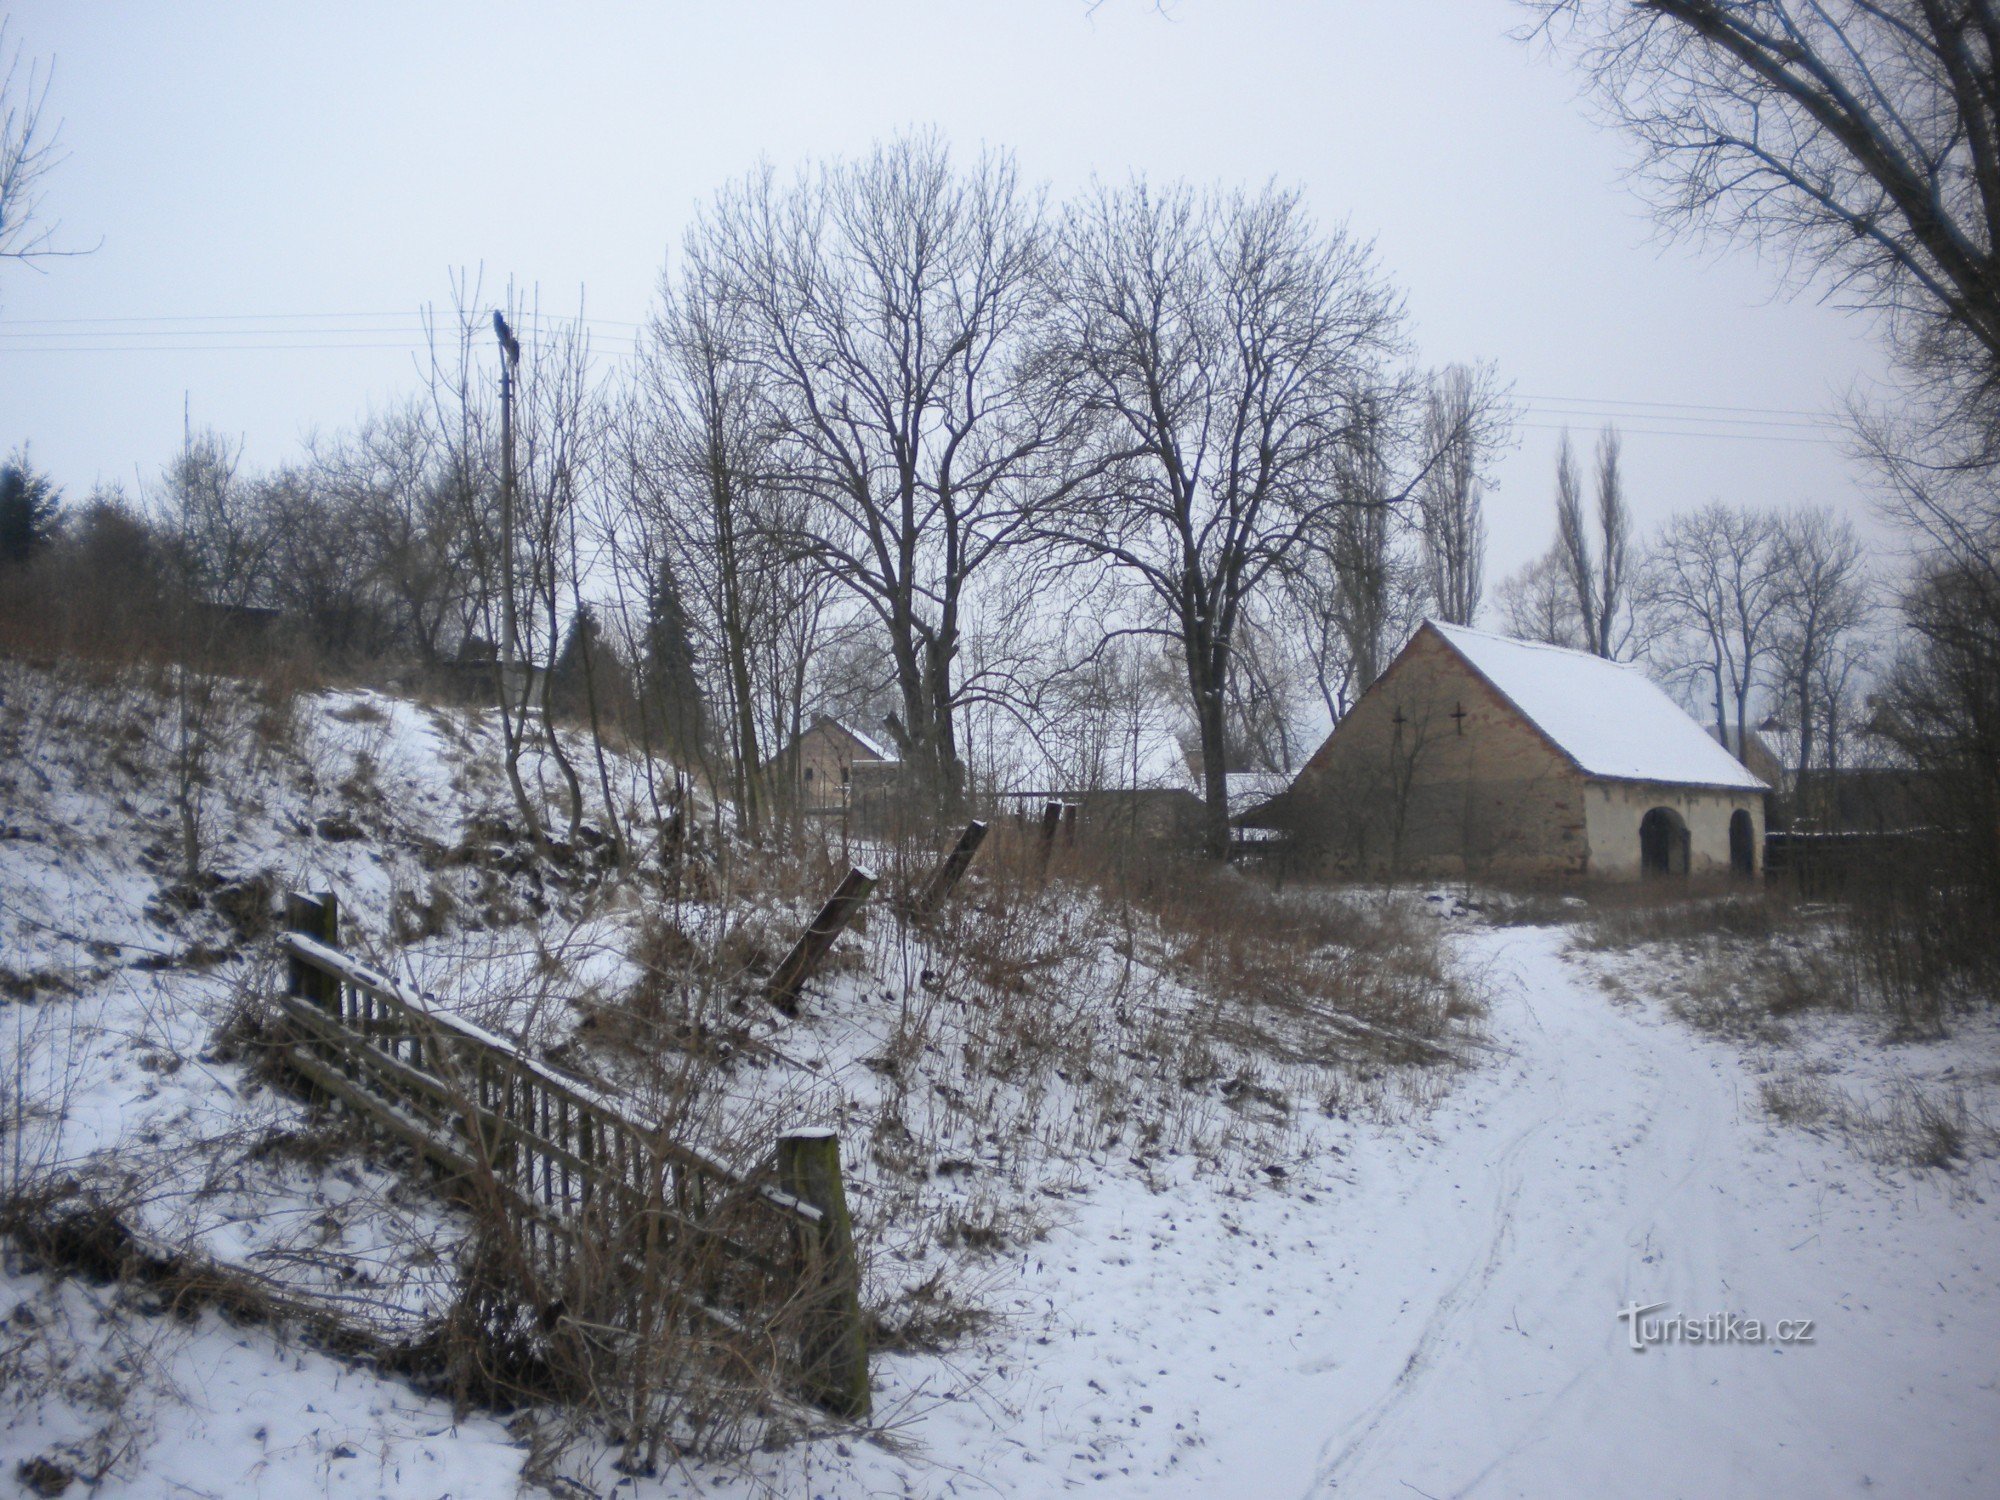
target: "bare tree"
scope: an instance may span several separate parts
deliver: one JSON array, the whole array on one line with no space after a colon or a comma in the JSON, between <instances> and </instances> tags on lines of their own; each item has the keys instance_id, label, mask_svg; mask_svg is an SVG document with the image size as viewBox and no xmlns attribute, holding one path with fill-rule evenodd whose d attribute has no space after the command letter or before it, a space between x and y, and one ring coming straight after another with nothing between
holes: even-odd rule
<instances>
[{"instance_id":1,"label":"bare tree","mask_svg":"<svg viewBox=\"0 0 2000 1500\"><path fill-rule=\"evenodd\" d=\"M1789 512L1778 520L1775 564L1779 573L1778 635L1774 653L1782 706L1796 724L1796 785L1799 804L1809 804L1808 781L1816 765L1833 766L1847 674L1854 667L1854 642L1868 624L1872 605L1864 552L1851 524L1824 507Z\"/></svg>"},{"instance_id":2,"label":"bare tree","mask_svg":"<svg viewBox=\"0 0 2000 1500\"><path fill-rule=\"evenodd\" d=\"M939 138L924 134L897 140L854 162L825 165L782 190L767 170L719 196L689 238L689 257L698 274L723 289L742 339L736 350L778 438L770 481L810 502L790 540L878 620L896 669L901 711L893 731L911 767L941 805L956 799L961 773L953 720L962 689L956 674L969 588L1027 523L1044 454L1059 432L1020 371L1030 329L1046 296L1039 208L1006 156L986 153L962 173Z\"/></svg>"},{"instance_id":3,"label":"bare tree","mask_svg":"<svg viewBox=\"0 0 2000 1500\"><path fill-rule=\"evenodd\" d=\"M1594 544L1584 518L1581 480L1567 430L1562 435L1557 458L1557 542L1556 553L1574 601L1582 649L1609 659L1618 659L1630 649L1633 625L1630 591L1630 526L1620 471L1620 443L1615 429L1607 427L1599 437L1596 470L1596 539Z\"/></svg>"},{"instance_id":4,"label":"bare tree","mask_svg":"<svg viewBox=\"0 0 2000 1500\"><path fill-rule=\"evenodd\" d=\"M1822 272L1853 303L1886 313L1906 357L1933 368L1944 363L1989 393L2000 383L2000 169L2000 8L1986 0L1527 0L1551 35L1576 50L1608 113L1641 143L1641 174L1665 223L1679 229L1735 234L1777 248L1801 284Z\"/></svg>"},{"instance_id":5,"label":"bare tree","mask_svg":"<svg viewBox=\"0 0 2000 1500\"><path fill-rule=\"evenodd\" d=\"M1228 848L1226 705L1237 633L1248 605L1270 577L1344 505L1382 506L1343 493L1337 464L1384 361L1401 349L1400 307L1375 270L1370 250L1341 234L1321 235L1295 193L1199 195L1181 186L1158 192L1139 182L1121 191L1100 190L1073 207L1062 229L1059 357L1070 394L1094 425L1089 458L1101 480L1077 491L1048 530L1059 543L1110 563L1138 592L1134 627L1174 641L1183 665L1204 763L1206 847L1219 858Z\"/></svg>"},{"instance_id":6,"label":"bare tree","mask_svg":"<svg viewBox=\"0 0 2000 1500\"><path fill-rule=\"evenodd\" d=\"M1408 388L1398 383L1363 397L1335 463L1334 485L1340 504L1327 512L1284 568L1289 590L1304 614L1306 650L1323 704L1336 721L1373 682L1421 620L1427 601L1426 571L1399 502L1413 484L1421 491L1423 476L1412 482L1408 470L1430 430L1411 426Z\"/></svg>"},{"instance_id":7,"label":"bare tree","mask_svg":"<svg viewBox=\"0 0 2000 1500\"><path fill-rule=\"evenodd\" d=\"M272 514L256 502L253 484L239 473L242 446L211 430L188 434L180 453L168 465L161 479L161 494L188 592L202 604L234 608L269 604L270 567L275 541Z\"/></svg>"},{"instance_id":8,"label":"bare tree","mask_svg":"<svg viewBox=\"0 0 2000 1500\"><path fill-rule=\"evenodd\" d=\"M647 590L672 574L683 601L698 605L688 623L712 668L724 714L732 796L749 835L760 835L769 798L762 771L768 733L776 727L765 712L772 684L764 676L770 645L782 631L779 579L786 568L778 503L766 485L778 464L771 450L777 437L759 401L741 330L726 291L695 255L680 282L666 282L642 350L625 433L631 481L646 523L638 547Z\"/></svg>"},{"instance_id":9,"label":"bare tree","mask_svg":"<svg viewBox=\"0 0 2000 1500\"><path fill-rule=\"evenodd\" d=\"M1473 625L1482 600L1486 535L1482 498L1491 462L1507 439L1512 420L1511 408L1497 388L1493 367L1453 365L1434 378L1426 397L1424 448L1438 458L1418 491L1426 580L1435 614L1447 623Z\"/></svg>"},{"instance_id":10,"label":"bare tree","mask_svg":"<svg viewBox=\"0 0 2000 1500\"><path fill-rule=\"evenodd\" d=\"M472 591L463 521L451 499L448 474L437 431L420 406L412 405L369 416L351 431L311 444L311 486L318 498L348 518L349 543L357 549L374 597L389 617L395 641L427 666L441 662L471 628Z\"/></svg>"},{"instance_id":11,"label":"bare tree","mask_svg":"<svg viewBox=\"0 0 2000 1500\"><path fill-rule=\"evenodd\" d=\"M1538 641L1571 649L1583 649L1583 628L1560 542L1505 580L1497 592L1497 606L1507 633L1521 639Z\"/></svg>"},{"instance_id":12,"label":"bare tree","mask_svg":"<svg viewBox=\"0 0 2000 1500\"><path fill-rule=\"evenodd\" d=\"M1630 647L1632 627L1630 520L1620 470L1621 441L1615 427L1606 427L1600 435L1597 451L1597 513L1600 546L1595 643L1596 654L1615 660Z\"/></svg>"},{"instance_id":13,"label":"bare tree","mask_svg":"<svg viewBox=\"0 0 2000 1500\"><path fill-rule=\"evenodd\" d=\"M24 60L19 42L10 42L7 19L0 16L0 259L28 263L55 256L89 252L59 249L53 242L61 224L41 220L44 181L64 157L60 145L61 124L45 117L54 67L33 59Z\"/></svg>"},{"instance_id":14,"label":"bare tree","mask_svg":"<svg viewBox=\"0 0 2000 1500\"><path fill-rule=\"evenodd\" d=\"M1716 725L1732 729L1743 744L1751 698L1769 684L1782 633L1787 584L1779 523L1769 512L1732 509L1719 503L1672 518L1652 550L1648 571L1648 599L1665 624L1662 644L1668 669L1694 684L1705 681L1712 694Z\"/></svg>"}]
</instances>

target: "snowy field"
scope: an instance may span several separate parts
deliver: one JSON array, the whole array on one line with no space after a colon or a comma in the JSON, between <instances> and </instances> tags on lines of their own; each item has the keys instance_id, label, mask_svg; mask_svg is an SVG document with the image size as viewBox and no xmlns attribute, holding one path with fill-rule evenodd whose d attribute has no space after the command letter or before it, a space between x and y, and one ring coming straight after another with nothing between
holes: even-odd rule
<instances>
[{"instance_id":1,"label":"snowy field","mask_svg":"<svg viewBox=\"0 0 2000 1500\"><path fill-rule=\"evenodd\" d=\"M1774 1121L1762 1101L1775 1069L1835 1074L1866 1090L1904 1071L1962 1084L1983 1111L1995 1084L1993 1026L1975 1017L1949 1041L1882 1049L1846 1017L1782 1058L1693 1030L1639 980L1645 955L1570 954L1573 927L1497 927L1445 900L1430 909L1489 1006L1468 1065L1263 1121L1214 1089L1176 1098L1172 1137L1152 1146L1106 1123L1104 1091L1050 1082L1039 1100L909 1106L921 1139L966 1153L956 1170L903 1179L858 1152L851 1186L878 1293L948 1265L992 1317L940 1351L877 1354L875 1426L821 1431L730 1464L689 1462L652 1479L619 1475L609 1444L573 1448L555 1488L570 1495L1050 1495L1665 1496L1990 1495L2000 1491L2000 1285L1994 1154L1977 1150L1948 1172L1879 1162L1843 1134ZM29 1115L62 1116L64 1159L110 1151L147 1176L154 1223L243 1268L280 1267L326 1294L417 1317L435 1302L451 1215L360 1155L298 1161L238 1146L304 1124L297 1101L254 1088L212 1047L215 1022L242 986L271 982L252 951L205 966L154 962L190 935L156 910L163 879L134 849L164 818L135 775L44 745L34 765L0 768L0 959L17 993L0 1011L24 1113L7 1121L9 1152L54 1149ZM523 1430L314 1351L297 1334L163 1309L77 1278L56 1284L10 1261L0 1295L0 1485L70 1443L110 1461L95 1496L470 1496L514 1493L531 1454ZM472 794L479 746L449 717L353 696L325 701L302 740L324 773L248 778L216 793L214 836L227 864L350 892L362 932L433 901L434 875L384 809L408 805L442 846L494 811ZM844 1110L880 1109L893 1092L866 1063L886 1044L866 1023L897 963L882 922L797 1025L758 1034ZM421 978L432 984L521 948L521 931L583 930L585 954L613 955L634 914L620 904L533 927L412 939ZM889 1214L945 1215L953 1206L1045 1225L973 1255L889 1234ZM1006 1103L1031 1122L1047 1157L997 1166L972 1116ZM1694 1344L1684 1330L1710 1320L1811 1323L1809 1340ZM366 838L313 831L354 806L352 769L363 754L384 794L361 802ZM1313 1101L1328 1081L1304 1068L1263 1074L1274 1096ZM1079 946L1061 983L1087 986L1117 967L1098 945ZM485 891L482 910L527 909L519 886ZM620 963L603 955L593 984L613 986ZM1682 1339L1634 1351L1647 1328ZM1162 982L1148 1004L1186 1001Z\"/></svg>"}]
</instances>

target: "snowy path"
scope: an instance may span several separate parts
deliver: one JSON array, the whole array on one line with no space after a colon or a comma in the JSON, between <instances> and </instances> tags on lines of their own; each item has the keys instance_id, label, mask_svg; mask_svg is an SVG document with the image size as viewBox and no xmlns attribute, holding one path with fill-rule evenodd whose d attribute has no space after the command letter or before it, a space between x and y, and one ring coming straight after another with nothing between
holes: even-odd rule
<instances>
[{"instance_id":1,"label":"snowy path","mask_svg":"<svg viewBox=\"0 0 2000 1500\"><path fill-rule=\"evenodd\" d=\"M1881 1182L1815 1138L1774 1128L1757 1114L1755 1088L1732 1053L1638 1007L1618 1006L1559 956L1560 932L1483 933L1473 941L1497 965L1494 1033L1513 1056L1461 1101L1470 1116L1362 1222L1366 1233L1334 1280L1338 1331L1307 1354L1302 1374L1328 1376L1325 1437L1308 1476L1289 1475L1284 1490L1371 1495L1774 1495L1993 1493L2000 1484L2000 1304L1992 1209L1921 1184ZM1818 1321L1812 1346L1667 1346L1634 1353L1616 1308L1665 1302L1661 1315L1725 1313Z\"/></svg>"},{"instance_id":2,"label":"snowy path","mask_svg":"<svg viewBox=\"0 0 2000 1500\"><path fill-rule=\"evenodd\" d=\"M1563 931L1503 930L1467 934L1467 957L1493 966L1492 1035L1505 1052L1461 1086L1419 1143L1367 1130L1332 1174L1298 1172L1290 1189L1195 1206L1210 1196L1101 1189L1031 1263L1018 1313L1062 1329L1024 1351L1033 1374L920 1417L914 1433L942 1468L897 1477L921 1493L1037 1493L1077 1485L1116 1494L1600 1497L2000 1494L2000 1248L1990 1167L1950 1178L1879 1175L1833 1144L1763 1118L1753 1078L1733 1052L1647 1007L1615 1003L1561 954ZM1618 1308L1665 1302L1660 1313L1817 1320L1812 1345L1628 1347ZM872 1486L838 1465L821 1493L849 1494Z\"/></svg>"}]
</instances>

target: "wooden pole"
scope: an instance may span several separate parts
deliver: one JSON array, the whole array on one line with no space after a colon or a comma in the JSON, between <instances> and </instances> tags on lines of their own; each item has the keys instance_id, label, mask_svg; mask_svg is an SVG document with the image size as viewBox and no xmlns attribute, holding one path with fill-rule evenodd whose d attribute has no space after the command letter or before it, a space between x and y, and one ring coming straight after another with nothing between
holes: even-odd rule
<instances>
[{"instance_id":1,"label":"wooden pole","mask_svg":"<svg viewBox=\"0 0 2000 1500\"><path fill-rule=\"evenodd\" d=\"M766 997L788 1015L797 1015L799 988L821 963L842 930L848 925L875 887L877 878L869 871L854 866L776 970L767 986Z\"/></svg>"},{"instance_id":2,"label":"wooden pole","mask_svg":"<svg viewBox=\"0 0 2000 1500\"><path fill-rule=\"evenodd\" d=\"M300 892L288 893L285 920L287 929L312 938L330 947L339 947L339 907L336 895L329 890L315 896ZM331 1014L338 1014L338 980L295 956L288 960L288 993L309 1001Z\"/></svg>"},{"instance_id":3,"label":"wooden pole","mask_svg":"<svg viewBox=\"0 0 2000 1500\"><path fill-rule=\"evenodd\" d=\"M801 1226L798 1233L805 1313L800 1342L800 1360L806 1392L818 1405L850 1419L866 1418L871 1408L866 1331L858 1299L858 1275L850 1217L842 1183L838 1137L829 1129L801 1129L780 1136L777 1149L779 1187L819 1210L823 1218L817 1226Z\"/></svg>"},{"instance_id":4,"label":"wooden pole","mask_svg":"<svg viewBox=\"0 0 2000 1500\"><path fill-rule=\"evenodd\" d=\"M1053 849L1057 830L1062 814L1062 805L1059 801L1051 800L1045 803L1041 824L1040 865L1042 873L1046 874Z\"/></svg>"},{"instance_id":5,"label":"wooden pole","mask_svg":"<svg viewBox=\"0 0 2000 1500\"><path fill-rule=\"evenodd\" d=\"M1062 816L1063 840L1065 847L1073 847L1076 842L1080 805L1075 803L1067 803L1063 805Z\"/></svg>"},{"instance_id":6,"label":"wooden pole","mask_svg":"<svg viewBox=\"0 0 2000 1500\"><path fill-rule=\"evenodd\" d=\"M917 921L925 921L935 916L948 899L968 868L987 834L987 823L976 820L969 823L946 859L910 907L911 915Z\"/></svg>"}]
</instances>

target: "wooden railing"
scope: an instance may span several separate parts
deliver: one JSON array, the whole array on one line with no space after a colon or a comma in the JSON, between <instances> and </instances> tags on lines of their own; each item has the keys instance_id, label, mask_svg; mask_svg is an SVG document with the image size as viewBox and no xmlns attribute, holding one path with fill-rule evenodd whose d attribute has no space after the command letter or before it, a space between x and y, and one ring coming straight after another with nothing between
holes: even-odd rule
<instances>
[{"instance_id":1,"label":"wooden railing","mask_svg":"<svg viewBox=\"0 0 2000 1500\"><path fill-rule=\"evenodd\" d=\"M537 1285L562 1287L584 1258L599 1277L609 1264L650 1277L681 1275L697 1284L633 1289L634 1305L658 1306L664 1293L758 1348L777 1351L808 1396L842 1415L865 1416L869 1406L867 1351L859 1307L856 1262L839 1171L839 1144L829 1131L795 1131L776 1142L774 1180L755 1179L643 1122L618 1100L525 1055L516 1044L438 1007L430 998L340 951L334 898L293 896L283 941L290 981L278 1004L288 1030L287 1062L307 1081L470 1183L505 1221Z\"/></svg>"}]
</instances>

